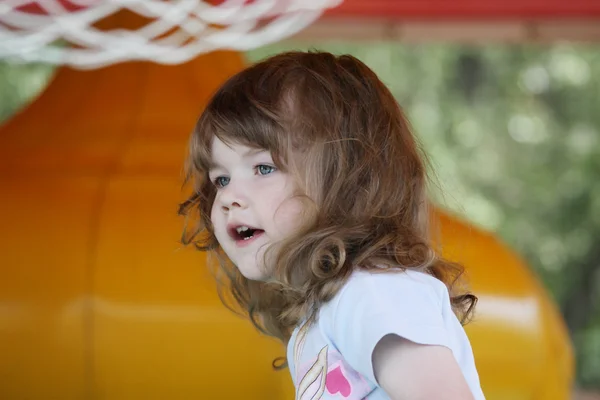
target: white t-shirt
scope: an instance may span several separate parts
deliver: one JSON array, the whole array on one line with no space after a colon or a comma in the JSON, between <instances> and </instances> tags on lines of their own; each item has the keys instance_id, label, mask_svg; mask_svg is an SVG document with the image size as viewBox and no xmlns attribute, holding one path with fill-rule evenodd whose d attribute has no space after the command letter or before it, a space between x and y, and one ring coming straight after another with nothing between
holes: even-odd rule
<instances>
[{"instance_id":1,"label":"white t-shirt","mask_svg":"<svg viewBox=\"0 0 600 400\"><path fill-rule=\"evenodd\" d=\"M356 271L336 296L319 310L318 321L310 326L302 324L295 329L288 344L287 357L290 370L296 389L296 400L318 399L381 400L390 399L375 381L372 363L372 353L377 343L388 334L396 334L415 343L446 346L452 351L476 400L484 399L470 343L464 330L451 308L447 287L439 280L424 273L408 270L403 272L372 273L365 271Z\"/></svg>"}]
</instances>

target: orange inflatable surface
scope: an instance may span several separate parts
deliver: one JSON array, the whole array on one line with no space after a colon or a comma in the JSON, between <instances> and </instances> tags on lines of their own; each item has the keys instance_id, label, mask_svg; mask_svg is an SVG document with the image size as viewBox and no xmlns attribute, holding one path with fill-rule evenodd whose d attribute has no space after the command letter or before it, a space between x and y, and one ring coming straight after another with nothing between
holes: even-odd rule
<instances>
[{"instance_id":1,"label":"orange inflatable surface","mask_svg":"<svg viewBox=\"0 0 600 400\"><path fill-rule=\"evenodd\" d=\"M233 315L220 304L205 265L205 255L178 245L183 220L176 216L177 204L183 199L181 171L189 133L208 97L223 80L243 67L244 62L237 53L217 52L176 67L134 62L86 72L62 68L39 98L0 129L0 174L2 183L0 241L0 355L0 399L293 399L293 389L287 371L273 372L271 362L285 351L276 341L259 335L247 321ZM484 390L488 399L568 399L573 370L571 347L561 319L542 287L521 260L494 238L440 211L445 255L466 265L474 292L480 297L478 317L467 328L474 350Z\"/></svg>"}]
</instances>

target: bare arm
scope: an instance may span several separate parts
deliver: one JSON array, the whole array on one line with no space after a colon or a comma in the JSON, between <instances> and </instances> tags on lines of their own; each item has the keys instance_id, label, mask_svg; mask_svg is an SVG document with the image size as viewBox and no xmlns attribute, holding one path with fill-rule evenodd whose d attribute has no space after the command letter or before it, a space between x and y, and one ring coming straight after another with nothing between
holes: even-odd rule
<instances>
[{"instance_id":1,"label":"bare arm","mask_svg":"<svg viewBox=\"0 0 600 400\"><path fill-rule=\"evenodd\" d=\"M402 338L396 335L386 335L375 347L372 357L374 373L379 384L392 400L437 400L442 398L446 400L474 400L473 396L463 375L450 349L443 346L436 346L420 345Z\"/></svg>"}]
</instances>

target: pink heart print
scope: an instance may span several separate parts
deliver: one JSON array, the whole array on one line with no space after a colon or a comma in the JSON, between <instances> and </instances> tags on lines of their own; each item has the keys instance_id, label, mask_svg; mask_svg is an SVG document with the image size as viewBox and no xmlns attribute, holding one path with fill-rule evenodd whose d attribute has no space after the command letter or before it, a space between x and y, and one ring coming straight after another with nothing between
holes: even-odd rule
<instances>
[{"instance_id":1,"label":"pink heart print","mask_svg":"<svg viewBox=\"0 0 600 400\"><path fill-rule=\"evenodd\" d=\"M342 370L339 365L328 373L326 379L326 388L329 393L333 394L340 393L344 398L348 398L351 393L351 387L349 382L344 375Z\"/></svg>"}]
</instances>

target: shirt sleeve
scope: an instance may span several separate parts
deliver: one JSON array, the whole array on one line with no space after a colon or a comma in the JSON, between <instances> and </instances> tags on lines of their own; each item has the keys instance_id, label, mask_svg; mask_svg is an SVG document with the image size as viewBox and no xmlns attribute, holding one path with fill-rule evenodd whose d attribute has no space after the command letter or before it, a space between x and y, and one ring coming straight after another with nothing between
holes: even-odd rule
<instances>
[{"instance_id":1,"label":"shirt sleeve","mask_svg":"<svg viewBox=\"0 0 600 400\"><path fill-rule=\"evenodd\" d=\"M390 273L377 273L361 272L352 277L340 293L337 304L332 310L331 340L351 367L376 384L372 363L372 353L377 343L387 334L395 334L418 344L450 346L448 335L444 322L442 302L444 294L449 296L445 285L434 277L416 271L405 271Z\"/></svg>"}]
</instances>

